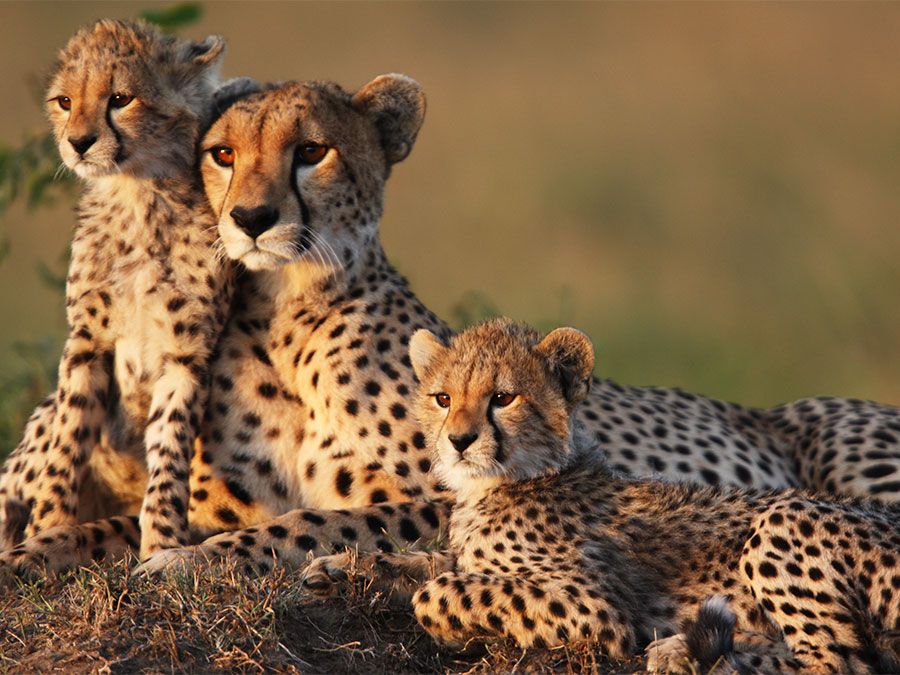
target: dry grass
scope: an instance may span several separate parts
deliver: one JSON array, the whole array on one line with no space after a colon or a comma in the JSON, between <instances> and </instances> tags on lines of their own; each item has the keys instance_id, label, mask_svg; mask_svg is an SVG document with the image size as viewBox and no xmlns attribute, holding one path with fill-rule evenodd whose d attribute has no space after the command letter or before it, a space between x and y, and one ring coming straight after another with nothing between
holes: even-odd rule
<instances>
[{"instance_id":1,"label":"dry grass","mask_svg":"<svg viewBox=\"0 0 900 675\"><path fill-rule=\"evenodd\" d=\"M637 672L640 662L613 664L601 658L587 646L550 650L521 650L510 644L476 646L463 653L441 650L418 626L410 612L357 585L333 599L316 599L300 590L301 574L280 569L265 578L248 579L227 566L207 567L157 581L128 574L134 561L123 561L30 582L18 582L0 598L0 671L23 672L62 670L68 672L222 671L345 672Z\"/></svg>"}]
</instances>

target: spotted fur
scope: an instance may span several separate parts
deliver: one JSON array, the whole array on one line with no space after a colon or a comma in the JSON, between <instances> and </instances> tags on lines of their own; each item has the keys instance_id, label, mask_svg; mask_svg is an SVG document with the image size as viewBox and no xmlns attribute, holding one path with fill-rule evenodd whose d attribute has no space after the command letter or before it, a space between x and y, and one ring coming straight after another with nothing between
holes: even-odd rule
<instances>
[{"instance_id":1,"label":"spotted fur","mask_svg":"<svg viewBox=\"0 0 900 675\"><path fill-rule=\"evenodd\" d=\"M451 516L450 547L429 568L424 556L382 555L359 566L373 574L385 567L425 581L411 601L419 622L435 639L460 646L475 638L511 637L523 647L561 645L584 639L598 644L605 654L619 658L632 656L655 636L670 637L685 625L687 655L700 657L707 669L714 650L743 672L877 672L900 665L896 639L900 626L900 538L896 507L873 500L823 500L797 490L762 491L704 487L622 477L576 447L568 422L577 403L584 397L593 359L590 341L574 329L558 329L545 337L507 320L495 320L458 334L447 346L424 330L412 337L411 354L420 382L417 410L434 449L440 473L453 487L457 501ZM321 591L348 562L345 556L317 558L307 573L307 586ZM744 652L745 633L760 633L766 638ZM714 595L727 599L728 610L707 600Z\"/></svg>"},{"instance_id":2,"label":"spotted fur","mask_svg":"<svg viewBox=\"0 0 900 675\"><path fill-rule=\"evenodd\" d=\"M385 183L395 163L412 149L426 106L420 86L407 77L387 74L352 93L328 82L290 83L273 87L245 86L201 143L203 179L227 253L245 267L212 371L209 404L191 469L190 521L194 540L216 535L198 546L161 555L147 566L156 570L178 559L236 553L252 568L271 567L273 549L286 564L302 564L310 550L319 554L344 545L387 549L400 541L405 548L433 538L446 526L446 488L435 474L423 429L412 413L415 377L407 351L412 334L423 327L445 340L450 330L426 308L387 260L378 235ZM712 485L778 488L806 485L824 492L876 495L888 501L898 496L900 419L895 408L851 399L809 399L771 410L746 408L674 389L623 386L608 380L593 380L590 394L575 411L589 447L598 447L618 471L631 476L651 475ZM219 166L214 153L223 148L233 152L233 166ZM302 160L311 145L327 149L315 164Z\"/></svg>"},{"instance_id":3,"label":"spotted fur","mask_svg":"<svg viewBox=\"0 0 900 675\"><path fill-rule=\"evenodd\" d=\"M7 461L0 484L7 546L23 534L19 528L26 512L25 537L103 515L141 513L141 555L188 543L187 517L189 464L206 397L208 361L226 317L230 291L229 264L216 254L215 221L205 201L194 161L196 142L209 117L216 70L225 43L217 36L200 43L178 40L144 24L103 20L77 33L60 53L48 91L47 110L64 163L87 183L79 207L65 294L69 332L60 363L57 392L28 421L23 440Z\"/></svg>"}]
</instances>

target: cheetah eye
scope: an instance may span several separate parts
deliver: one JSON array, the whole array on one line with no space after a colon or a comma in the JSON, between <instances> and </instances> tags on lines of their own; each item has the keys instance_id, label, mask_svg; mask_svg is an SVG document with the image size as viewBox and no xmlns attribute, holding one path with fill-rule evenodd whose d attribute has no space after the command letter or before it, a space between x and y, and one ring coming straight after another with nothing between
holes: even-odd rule
<instances>
[{"instance_id":1,"label":"cheetah eye","mask_svg":"<svg viewBox=\"0 0 900 675\"><path fill-rule=\"evenodd\" d=\"M232 148L225 146L219 146L211 149L210 154L217 165L227 168L234 166L235 153Z\"/></svg>"},{"instance_id":2,"label":"cheetah eye","mask_svg":"<svg viewBox=\"0 0 900 675\"><path fill-rule=\"evenodd\" d=\"M110 97L109 103L111 107L116 108L123 108L130 104L133 101L134 97L129 95L121 94L115 94Z\"/></svg>"},{"instance_id":3,"label":"cheetah eye","mask_svg":"<svg viewBox=\"0 0 900 675\"><path fill-rule=\"evenodd\" d=\"M55 98L60 108L68 112L71 108L71 99L66 96L59 96Z\"/></svg>"},{"instance_id":4,"label":"cheetah eye","mask_svg":"<svg viewBox=\"0 0 900 675\"><path fill-rule=\"evenodd\" d=\"M438 406L442 408L449 408L451 403L451 398L448 394L444 393L439 393L434 396L435 400Z\"/></svg>"},{"instance_id":5,"label":"cheetah eye","mask_svg":"<svg viewBox=\"0 0 900 675\"><path fill-rule=\"evenodd\" d=\"M299 163L303 165L313 165L317 164L324 158L328 151L328 147L324 145L315 143L305 143L297 147L296 151L296 155Z\"/></svg>"},{"instance_id":6,"label":"cheetah eye","mask_svg":"<svg viewBox=\"0 0 900 675\"><path fill-rule=\"evenodd\" d=\"M491 405L495 407L506 407L512 403L516 399L516 395L502 392L498 392L493 395L491 399Z\"/></svg>"}]
</instances>

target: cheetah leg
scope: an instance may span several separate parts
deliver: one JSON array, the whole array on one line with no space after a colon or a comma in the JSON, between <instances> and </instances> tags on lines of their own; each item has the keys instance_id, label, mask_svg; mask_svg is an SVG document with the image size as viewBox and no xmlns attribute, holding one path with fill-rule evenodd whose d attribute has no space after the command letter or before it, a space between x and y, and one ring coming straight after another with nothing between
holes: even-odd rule
<instances>
[{"instance_id":1,"label":"cheetah leg","mask_svg":"<svg viewBox=\"0 0 900 675\"><path fill-rule=\"evenodd\" d=\"M445 552L380 553L359 556L353 549L336 554L318 557L312 561L306 571L303 582L304 587L319 595L331 595L339 584L352 578L365 580L367 590L380 592L397 602L408 603L415 591L428 581L445 572L452 571L455 565L455 555Z\"/></svg>"},{"instance_id":2,"label":"cheetah leg","mask_svg":"<svg viewBox=\"0 0 900 675\"><path fill-rule=\"evenodd\" d=\"M87 326L74 328L68 337L60 364L56 402L57 408L46 463L36 480L35 493L39 495L32 509L25 533L26 539L50 527L77 523L78 491L81 474L93 445L99 441L102 423L105 417L110 377L106 355L97 350Z\"/></svg>"},{"instance_id":3,"label":"cheetah leg","mask_svg":"<svg viewBox=\"0 0 900 675\"><path fill-rule=\"evenodd\" d=\"M162 376L154 387L150 410L149 424L145 433L145 444L149 479L140 515L142 536L140 554L142 559L161 549L185 546L188 542L187 506L189 498L189 470L198 412L200 395L198 381L202 381L202 373L195 373L189 365L171 356Z\"/></svg>"},{"instance_id":4,"label":"cheetah leg","mask_svg":"<svg viewBox=\"0 0 900 675\"><path fill-rule=\"evenodd\" d=\"M599 643L605 653L615 658L622 658L632 654L635 647L635 632L631 621L624 617L614 601L608 601L601 592L595 598L575 597L563 588L572 585L550 578L528 578L451 572L440 575L417 592L412 601L416 616L423 628L440 642L461 646L473 639L484 638L511 637L522 647L560 645L571 641L588 640Z\"/></svg>"},{"instance_id":5,"label":"cheetah leg","mask_svg":"<svg viewBox=\"0 0 900 675\"><path fill-rule=\"evenodd\" d=\"M298 509L256 526L219 534L195 546L159 552L148 559L137 569L151 574L175 566L195 561L212 560L226 556L243 563L244 570L250 573L268 572L275 561L290 568L300 568L313 556L330 554L335 550L351 548L366 552L381 551L391 552L398 548L415 549L435 540L446 530L451 506L448 501L390 504L334 511Z\"/></svg>"},{"instance_id":6,"label":"cheetah leg","mask_svg":"<svg viewBox=\"0 0 900 675\"><path fill-rule=\"evenodd\" d=\"M129 551L137 551L140 534L137 516L118 516L93 522L49 528L37 536L27 539L13 548L0 554L0 573L5 576L37 574L46 570L58 572L89 564L97 560L122 557Z\"/></svg>"},{"instance_id":7,"label":"cheetah leg","mask_svg":"<svg viewBox=\"0 0 900 675\"><path fill-rule=\"evenodd\" d=\"M804 487L817 492L827 492L847 496L874 497L887 502L900 502L900 430L896 408L868 401L823 398L799 400L765 412L769 421L794 455L798 473Z\"/></svg>"},{"instance_id":8,"label":"cheetah leg","mask_svg":"<svg viewBox=\"0 0 900 675\"><path fill-rule=\"evenodd\" d=\"M48 433L52 426L55 413L55 396L51 395L41 402L26 423L22 439L19 444L9 455L0 467L0 551L5 551L23 540L31 509L30 503L38 496L33 491L35 479L44 463L45 455L39 452L42 443L46 443L49 449Z\"/></svg>"},{"instance_id":9,"label":"cheetah leg","mask_svg":"<svg viewBox=\"0 0 900 675\"><path fill-rule=\"evenodd\" d=\"M879 547L876 527L867 528L864 547L856 548L858 520L844 517L838 506L821 502L804 502L794 499L776 502L755 520L740 562L747 584L769 619L782 630L785 641L801 669L817 672L872 672L861 658L868 653L878 652L882 647L863 644L899 626L900 602L885 602L884 590L891 598L890 579L900 578L900 557L883 538ZM885 532L894 532L897 525L886 518L883 524ZM818 506L813 518L805 518L806 512L801 507ZM847 545L839 547L824 544L842 540ZM791 542L808 541L804 548Z\"/></svg>"}]
</instances>

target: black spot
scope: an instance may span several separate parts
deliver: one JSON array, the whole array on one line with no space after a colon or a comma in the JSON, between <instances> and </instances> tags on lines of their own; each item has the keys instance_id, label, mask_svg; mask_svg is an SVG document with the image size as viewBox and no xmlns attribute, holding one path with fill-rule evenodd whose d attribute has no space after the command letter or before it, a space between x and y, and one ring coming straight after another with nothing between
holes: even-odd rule
<instances>
[{"instance_id":1,"label":"black spot","mask_svg":"<svg viewBox=\"0 0 900 675\"><path fill-rule=\"evenodd\" d=\"M273 365L265 349L258 345L254 345L252 348L252 352L259 361L265 365L269 366Z\"/></svg>"},{"instance_id":2,"label":"black spot","mask_svg":"<svg viewBox=\"0 0 900 675\"><path fill-rule=\"evenodd\" d=\"M877 465L870 466L862 470L862 475L868 478L880 478L896 473L897 467L889 464L875 464Z\"/></svg>"},{"instance_id":3,"label":"black spot","mask_svg":"<svg viewBox=\"0 0 900 675\"><path fill-rule=\"evenodd\" d=\"M773 536L771 540L772 545L779 550L785 552L789 551L791 547L788 541L783 538L778 536Z\"/></svg>"},{"instance_id":4,"label":"black spot","mask_svg":"<svg viewBox=\"0 0 900 675\"><path fill-rule=\"evenodd\" d=\"M411 542L416 541L421 538L421 534L415 524L409 518L402 518L400 522L400 535L406 540Z\"/></svg>"},{"instance_id":5,"label":"black spot","mask_svg":"<svg viewBox=\"0 0 900 675\"><path fill-rule=\"evenodd\" d=\"M252 497L243 485L234 479L229 479L224 483L229 491L237 500L246 505L250 505L253 501Z\"/></svg>"},{"instance_id":6,"label":"black spot","mask_svg":"<svg viewBox=\"0 0 900 675\"><path fill-rule=\"evenodd\" d=\"M347 469L342 467L338 472L335 479L336 490L344 497L348 497L351 491L353 482L353 476Z\"/></svg>"},{"instance_id":7,"label":"black spot","mask_svg":"<svg viewBox=\"0 0 900 675\"><path fill-rule=\"evenodd\" d=\"M707 468L700 469L700 473L706 483L710 485L718 485L719 481L719 476L716 472L711 470Z\"/></svg>"},{"instance_id":8,"label":"black spot","mask_svg":"<svg viewBox=\"0 0 900 675\"><path fill-rule=\"evenodd\" d=\"M216 512L216 517L221 521L225 523L232 524L237 524L239 521L239 519L235 513L229 508L225 507L220 507Z\"/></svg>"},{"instance_id":9,"label":"black spot","mask_svg":"<svg viewBox=\"0 0 900 675\"><path fill-rule=\"evenodd\" d=\"M186 299L177 297L169 301L167 305L167 309L171 312L175 312L177 311L186 304Z\"/></svg>"},{"instance_id":10,"label":"black spot","mask_svg":"<svg viewBox=\"0 0 900 675\"><path fill-rule=\"evenodd\" d=\"M372 533L377 534L381 534L386 528L385 522L376 516L372 515L366 516L366 521L367 525Z\"/></svg>"},{"instance_id":11,"label":"black spot","mask_svg":"<svg viewBox=\"0 0 900 675\"><path fill-rule=\"evenodd\" d=\"M421 508L419 512L421 517L433 528L437 529L439 525L439 520L434 508L430 505Z\"/></svg>"},{"instance_id":12,"label":"black spot","mask_svg":"<svg viewBox=\"0 0 900 675\"><path fill-rule=\"evenodd\" d=\"M274 398L277 394L278 390L273 384L269 383L264 383L258 386L258 393L265 398L269 399Z\"/></svg>"},{"instance_id":13,"label":"black spot","mask_svg":"<svg viewBox=\"0 0 900 675\"><path fill-rule=\"evenodd\" d=\"M317 547L317 541L313 537L306 535L302 535L295 538L296 546L306 551L311 551Z\"/></svg>"},{"instance_id":14,"label":"black spot","mask_svg":"<svg viewBox=\"0 0 900 675\"><path fill-rule=\"evenodd\" d=\"M777 575L777 571L774 565L770 562L764 561L759 566L759 572L761 576L768 578L773 578Z\"/></svg>"},{"instance_id":15,"label":"black spot","mask_svg":"<svg viewBox=\"0 0 900 675\"><path fill-rule=\"evenodd\" d=\"M284 539L287 535L287 529L282 526L278 525L270 525L267 529L270 535L278 539Z\"/></svg>"},{"instance_id":16,"label":"black spot","mask_svg":"<svg viewBox=\"0 0 900 675\"><path fill-rule=\"evenodd\" d=\"M324 525L326 521L324 518L316 513L308 511L304 511L302 515L303 520L315 525L320 526Z\"/></svg>"}]
</instances>

